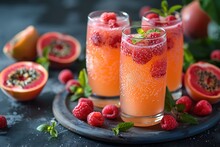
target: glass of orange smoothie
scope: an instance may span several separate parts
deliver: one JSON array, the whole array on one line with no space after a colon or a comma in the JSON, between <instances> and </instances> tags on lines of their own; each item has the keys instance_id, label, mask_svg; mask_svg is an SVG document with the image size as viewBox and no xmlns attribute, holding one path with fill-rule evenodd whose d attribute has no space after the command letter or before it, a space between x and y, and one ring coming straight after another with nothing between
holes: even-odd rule
<instances>
[{"instance_id":1,"label":"glass of orange smoothie","mask_svg":"<svg viewBox=\"0 0 220 147\"><path fill-rule=\"evenodd\" d=\"M120 51L122 32L122 28L129 26L129 17L127 13L119 11L117 12L97 11L93 11L95 12L90 13L88 17L86 47L86 64L88 76L89 83L92 89L92 94L90 98L93 100L95 106L99 107L103 107L108 104L119 104L119 96L120 92L119 87L119 63Z\"/></svg>"},{"instance_id":2,"label":"glass of orange smoothie","mask_svg":"<svg viewBox=\"0 0 220 147\"><path fill-rule=\"evenodd\" d=\"M146 26L140 27L126 27L123 31L121 47L120 60L120 97L121 117L123 121L128 122L133 122L135 126L139 126L143 127L147 126L151 126L159 123L163 116L165 96L166 86L167 57L167 49L166 34L164 29L156 27Z\"/></svg>"},{"instance_id":3,"label":"glass of orange smoothie","mask_svg":"<svg viewBox=\"0 0 220 147\"><path fill-rule=\"evenodd\" d=\"M166 32L167 36L167 52L168 60L167 81L167 85L172 94L175 99L179 98L182 94L181 88L182 86L181 80L182 78L183 55L184 51L183 50L183 31L181 18L179 13L177 12L176 12L171 15L164 17L160 16L156 13L152 12L149 12L143 16L142 19L142 25L150 25L164 28Z\"/></svg>"}]
</instances>

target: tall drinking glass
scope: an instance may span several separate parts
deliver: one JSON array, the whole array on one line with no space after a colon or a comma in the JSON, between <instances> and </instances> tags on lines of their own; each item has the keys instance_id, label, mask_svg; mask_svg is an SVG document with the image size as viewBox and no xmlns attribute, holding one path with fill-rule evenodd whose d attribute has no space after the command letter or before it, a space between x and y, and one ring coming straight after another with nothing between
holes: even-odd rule
<instances>
[{"instance_id":1,"label":"tall drinking glass","mask_svg":"<svg viewBox=\"0 0 220 147\"><path fill-rule=\"evenodd\" d=\"M129 22L129 17L127 13L119 11L114 12L100 11L95 11L90 13L88 17L87 31L86 54L86 65L88 73L88 77L89 83L92 89L92 94L90 98L93 100L95 106L99 107L103 107L108 104L119 104L119 96L120 92L119 87L119 62L121 41L122 31L123 28L130 25Z\"/></svg>"},{"instance_id":2,"label":"tall drinking glass","mask_svg":"<svg viewBox=\"0 0 220 147\"><path fill-rule=\"evenodd\" d=\"M120 59L120 97L121 117L123 121L128 122L133 122L135 126L151 126L159 123L163 116L165 96L166 86L167 55L166 34L164 29L155 27L145 26L140 27L126 27L123 31L121 48Z\"/></svg>"},{"instance_id":3,"label":"tall drinking glass","mask_svg":"<svg viewBox=\"0 0 220 147\"><path fill-rule=\"evenodd\" d=\"M149 12L143 16L142 19L142 25L150 25L164 28L166 32L167 36L167 52L168 60L167 81L167 85L168 87L175 99L179 98L182 94L181 88L182 86L182 81L181 83L182 76L183 56L183 34L182 21L179 13L175 13L171 16L164 18L166 17L159 16L159 18L150 18L150 19L147 17L151 15L155 12ZM159 14L154 13L157 15Z\"/></svg>"}]
</instances>

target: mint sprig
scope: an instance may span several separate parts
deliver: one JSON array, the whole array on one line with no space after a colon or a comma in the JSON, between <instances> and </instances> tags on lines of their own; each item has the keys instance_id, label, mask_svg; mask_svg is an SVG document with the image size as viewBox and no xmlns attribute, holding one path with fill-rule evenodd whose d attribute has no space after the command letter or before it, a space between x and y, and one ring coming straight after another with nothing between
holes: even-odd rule
<instances>
[{"instance_id":1,"label":"mint sprig","mask_svg":"<svg viewBox=\"0 0 220 147\"><path fill-rule=\"evenodd\" d=\"M165 112L167 112L173 114L174 117L179 121L184 123L193 124L198 124L198 120L196 118L189 114L185 112L182 111L185 109L185 105L181 104L176 104L174 99L173 99L172 95L167 87L166 88L165 104L164 108L165 106Z\"/></svg>"},{"instance_id":2,"label":"mint sprig","mask_svg":"<svg viewBox=\"0 0 220 147\"><path fill-rule=\"evenodd\" d=\"M162 0L161 3L161 9L152 8L151 11L156 13L160 15L161 16L165 17L172 14L173 13L178 10L182 8L182 6L180 5L175 5L169 8L169 6L167 0Z\"/></svg>"},{"instance_id":3,"label":"mint sprig","mask_svg":"<svg viewBox=\"0 0 220 147\"><path fill-rule=\"evenodd\" d=\"M47 46L43 49L43 52L42 57L38 57L36 61L36 62L40 64L47 70L49 69L49 67L50 63L48 58L50 50L50 48L51 47Z\"/></svg>"},{"instance_id":4,"label":"mint sprig","mask_svg":"<svg viewBox=\"0 0 220 147\"><path fill-rule=\"evenodd\" d=\"M55 127L57 126L57 122L55 120L51 120L50 124L43 124L39 125L36 129L41 132L49 133L52 138L57 138L58 136L58 132Z\"/></svg>"},{"instance_id":5,"label":"mint sprig","mask_svg":"<svg viewBox=\"0 0 220 147\"><path fill-rule=\"evenodd\" d=\"M121 122L123 123L119 123L115 128L112 128L112 130L116 136L119 135L120 132L124 132L133 127L134 126L133 122Z\"/></svg>"},{"instance_id":6,"label":"mint sprig","mask_svg":"<svg viewBox=\"0 0 220 147\"><path fill-rule=\"evenodd\" d=\"M141 28L137 28L136 32L137 30L137 35L135 35L131 40L133 45L134 43L134 45L137 44L139 42L140 42L145 38L151 33L156 32L162 32L158 29L154 28L155 29L150 29L146 31Z\"/></svg>"},{"instance_id":7,"label":"mint sprig","mask_svg":"<svg viewBox=\"0 0 220 147\"><path fill-rule=\"evenodd\" d=\"M74 93L70 96L70 100L72 101L76 101L77 100L81 97L89 97L91 95L92 91L92 90L88 83L88 79L87 74L85 69L82 69L79 73L78 80L80 84L81 85L77 86L75 85L70 87L71 92Z\"/></svg>"}]
</instances>

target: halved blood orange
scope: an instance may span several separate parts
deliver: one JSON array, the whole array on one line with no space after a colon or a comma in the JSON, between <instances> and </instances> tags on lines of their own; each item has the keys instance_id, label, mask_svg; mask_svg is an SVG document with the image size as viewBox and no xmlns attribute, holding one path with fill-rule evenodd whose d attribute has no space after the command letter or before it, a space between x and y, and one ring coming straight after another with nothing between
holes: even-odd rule
<instances>
[{"instance_id":1,"label":"halved blood orange","mask_svg":"<svg viewBox=\"0 0 220 147\"><path fill-rule=\"evenodd\" d=\"M185 87L188 94L196 101L202 100L206 100L210 102L211 103L218 103L216 102L220 101L220 68L209 63L203 62L198 62L193 64L187 69L184 80L185 80Z\"/></svg>"},{"instance_id":2,"label":"halved blood orange","mask_svg":"<svg viewBox=\"0 0 220 147\"><path fill-rule=\"evenodd\" d=\"M63 34L56 32L50 32L43 34L39 39L37 43L37 52L39 57L43 56L43 53L44 49L49 48L49 60L52 67L59 68L59 67L62 68L70 66L79 56L81 51L81 47L80 43L77 39L72 36Z\"/></svg>"},{"instance_id":3,"label":"halved blood orange","mask_svg":"<svg viewBox=\"0 0 220 147\"><path fill-rule=\"evenodd\" d=\"M2 70L0 74L0 86L3 92L5 93L16 100L20 101L24 101L31 100L35 98L39 95L46 83L48 79L48 73L44 68L44 67L39 64L32 62L27 62L18 62L11 65Z\"/></svg>"},{"instance_id":4,"label":"halved blood orange","mask_svg":"<svg viewBox=\"0 0 220 147\"><path fill-rule=\"evenodd\" d=\"M3 51L5 54L6 55L11 58L18 61L32 61L36 58L37 54L36 47L37 41L39 36L37 31L35 27L31 26L28 26L27 28L17 34L4 46Z\"/></svg>"}]
</instances>

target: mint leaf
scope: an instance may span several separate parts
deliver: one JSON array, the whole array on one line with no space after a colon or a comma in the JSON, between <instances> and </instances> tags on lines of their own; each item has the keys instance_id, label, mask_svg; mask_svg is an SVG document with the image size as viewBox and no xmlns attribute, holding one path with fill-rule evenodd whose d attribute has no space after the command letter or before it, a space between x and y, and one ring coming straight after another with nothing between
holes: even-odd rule
<instances>
[{"instance_id":1,"label":"mint leaf","mask_svg":"<svg viewBox=\"0 0 220 147\"><path fill-rule=\"evenodd\" d=\"M58 133L57 130L53 129L51 130L49 131L51 132L49 132L52 138L54 138L58 137Z\"/></svg>"},{"instance_id":2,"label":"mint leaf","mask_svg":"<svg viewBox=\"0 0 220 147\"><path fill-rule=\"evenodd\" d=\"M112 128L112 130L116 136L117 135L121 132L124 132L128 130L129 129L134 126L134 123L132 122L121 122L123 123L119 123L115 128Z\"/></svg>"},{"instance_id":3,"label":"mint leaf","mask_svg":"<svg viewBox=\"0 0 220 147\"><path fill-rule=\"evenodd\" d=\"M198 124L198 120L196 118L189 114L185 113L180 113L179 116L180 121L184 123L194 124Z\"/></svg>"},{"instance_id":4,"label":"mint leaf","mask_svg":"<svg viewBox=\"0 0 220 147\"><path fill-rule=\"evenodd\" d=\"M166 16L167 16L168 8L168 2L166 0L162 0L161 5L161 7L165 15Z\"/></svg>"},{"instance_id":5,"label":"mint leaf","mask_svg":"<svg viewBox=\"0 0 220 147\"><path fill-rule=\"evenodd\" d=\"M146 31L146 35L147 35L154 32L162 32L158 29L154 28L155 29L150 29Z\"/></svg>"},{"instance_id":6,"label":"mint leaf","mask_svg":"<svg viewBox=\"0 0 220 147\"><path fill-rule=\"evenodd\" d=\"M79 75L78 79L81 86L84 87L88 84L88 80L86 70L84 69L82 69L79 74Z\"/></svg>"},{"instance_id":7,"label":"mint leaf","mask_svg":"<svg viewBox=\"0 0 220 147\"><path fill-rule=\"evenodd\" d=\"M138 34L145 34L145 32L142 28L138 28L137 31Z\"/></svg>"},{"instance_id":8,"label":"mint leaf","mask_svg":"<svg viewBox=\"0 0 220 147\"><path fill-rule=\"evenodd\" d=\"M81 93L73 93L75 94L71 95L70 100L73 101L77 101L79 98L85 96Z\"/></svg>"},{"instance_id":9,"label":"mint leaf","mask_svg":"<svg viewBox=\"0 0 220 147\"><path fill-rule=\"evenodd\" d=\"M45 132L48 130L49 129L47 128L51 126L47 124L42 124L36 128L38 131Z\"/></svg>"},{"instance_id":10,"label":"mint leaf","mask_svg":"<svg viewBox=\"0 0 220 147\"><path fill-rule=\"evenodd\" d=\"M43 49L43 53L42 57L37 58L36 62L40 64L48 71L50 63L48 57L50 51L50 47L46 47Z\"/></svg>"},{"instance_id":11,"label":"mint leaf","mask_svg":"<svg viewBox=\"0 0 220 147\"><path fill-rule=\"evenodd\" d=\"M176 110L179 112L183 112L184 108L185 110L185 105L183 104L176 104Z\"/></svg>"},{"instance_id":12,"label":"mint leaf","mask_svg":"<svg viewBox=\"0 0 220 147\"><path fill-rule=\"evenodd\" d=\"M172 96L172 95L169 90L167 86L166 89L165 101L165 105L164 108L165 106L165 111L170 112L171 112L172 108L175 107L175 101Z\"/></svg>"},{"instance_id":13,"label":"mint leaf","mask_svg":"<svg viewBox=\"0 0 220 147\"><path fill-rule=\"evenodd\" d=\"M43 57L47 58L49 54L51 49L50 46L46 46L43 50Z\"/></svg>"},{"instance_id":14,"label":"mint leaf","mask_svg":"<svg viewBox=\"0 0 220 147\"><path fill-rule=\"evenodd\" d=\"M85 97L89 97L92 93L92 90L90 86L88 84L84 89L84 95Z\"/></svg>"},{"instance_id":15,"label":"mint leaf","mask_svg":"<svg viewBox=\"0 0 220 147\"><path fill-rule=\"evenodd\" d=\"M182 8L182 6L180 5L175 5L173 6L169 9L168 14L169 15Z\"/></svg>"},{"instance_id":16,"label":"mint leaf","mask_svg":"<svg viewBox=\"0 0 220 147\"><path fill-rule=\"evenodd\" d=\"M160 10L155 8L151 8L151 10L149 11L159 14L160 16L164 16L164 13Z\"/></svg>"}]
</instances>

